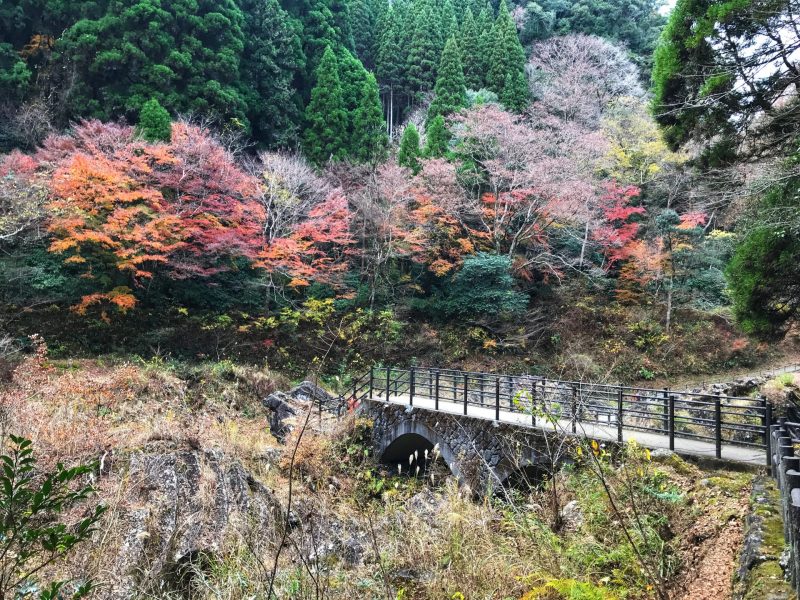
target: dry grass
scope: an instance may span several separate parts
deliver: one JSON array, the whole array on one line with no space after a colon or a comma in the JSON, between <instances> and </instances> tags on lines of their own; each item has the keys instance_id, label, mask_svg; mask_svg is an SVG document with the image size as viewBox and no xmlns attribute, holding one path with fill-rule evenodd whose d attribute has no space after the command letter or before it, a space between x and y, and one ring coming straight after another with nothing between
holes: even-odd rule
<instances>
[{"instance_id":1,"label":"dry grass","mask_svg":"<svg viewBox=\"0 0 800 600\"><path fill-rule=\"evenodd\" d=\"M12 381L0 388L0 406L3 430L30 437L49 463L94 460L112 449L117 452L138 448L155 441L168 441L182 447L224 448L228 455L247 461L261 457L267 449L277 445L269 432L266 416L260 405L261 397L280 386L287 385L283 379L252 368L219 366L214 363L197 367L185 373L158 365L127 362L106 363L96 360L53 362L29 358L17 366Z\"/></svg>"},{"instance_id":2,"label":"dry grass","mask_svg":"<svg viewBox=\"0 0 800 600\"><path fill-rule=\"evenodd\" d=\"M398 478L375 464L368 455L369 423L351 416L339 422L334 432L308 428L297 446L293 529L280 561L276 582L279 598L466 599L471 600L530 597L530 592L549 581L620 582L616 587L627 586L627 598L646 598L649 594L597 482L577 473L563 472L559 486L562 503L576 499L585 517L584 524L553 533L547 494L543 489L513 496L512 501L493 499L475 502L453 480L437 476L435 487L425 479ZM1 426L32 438L47 464L108 457L111 474L98 480L99 497L110 506L95 544L61 567L75 574L92 574L101 580L112 578L126 523L122 520L139 501L137 482L129 480L122 465L130 452L140 449L221 448L229 458L238 460L285 505L289 459L286 450L274 469L263 458L277 449L258 401L266 392L289 384L269 373L225 363L192 366L95 360L51 363L40 357L27 360L16 370L12 382L0 389ZM681 461L655 465L669 485L684 492L685 500L663 508L658 517L668 520L676 562L695 566L701 556L692 541L702 522L702 543L711 546L728 519L716 512L738 508L738 495L727 492L726 479L702 485L709 475ZM252 535L246 524L232 528L198 576L193 600L243 600L265 597L276 540ZM209 512L215 491L210 472L202 476L199 496ZM746 477L730 478L730 489L745 490ZM149 596L141 597L178 598L166 589ZM287 439L286 448L295 447L298 429ZM158 582L149 581L147 590L158 590Z\"/></svg>"}]
</instances>

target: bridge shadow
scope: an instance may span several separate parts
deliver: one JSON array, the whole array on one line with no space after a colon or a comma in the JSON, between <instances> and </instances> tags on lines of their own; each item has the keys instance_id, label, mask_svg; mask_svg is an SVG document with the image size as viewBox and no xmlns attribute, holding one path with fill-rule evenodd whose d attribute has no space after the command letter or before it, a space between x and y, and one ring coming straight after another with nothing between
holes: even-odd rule
<instances>
[{"instance_id":1,"label":"bridge shadow","mask_svg":"<svg viewBox=\"0 0 800 600\"><path fill-rule=\"evenodd\" d=\"M500 484L503 489L525 492L538 488L549 478L548 472L543 465L531 464L507 470L504 474Z\"/></svg>"}]
</instances>

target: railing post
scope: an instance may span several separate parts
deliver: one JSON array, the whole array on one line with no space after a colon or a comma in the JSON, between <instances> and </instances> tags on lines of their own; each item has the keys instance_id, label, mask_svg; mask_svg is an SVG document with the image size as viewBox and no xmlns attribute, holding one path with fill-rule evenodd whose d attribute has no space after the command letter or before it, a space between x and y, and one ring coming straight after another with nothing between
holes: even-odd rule
<instances>
[{"instance_id":1,"label":"railing post","mask_svg":"<svg viewBox=\"0 0 800 600\"><path fill-rule=\"evenodd\" d=\"M386 401L389 402L390 393L391 371L391 367L387 366L386 371Z\"/></svg>"},{"instance_id":2,"label":"railing post","mask_svg":"<svg viewBox=\"0 0 800 600\"><path fill-rule=\"evenodd\" d=\"M665 431L669 429L669 388L664 388L663 393L663 428Z\"/></svg>"},{"instance_id":3,"label":"railing post","mask_svg":"<svg viewBox=\"0 0 800 600\"><path fill-rule=\"evenodd\" d=\"M374 379L374 365L370 367L369 380L369 399L373 399Z\"/></svg>"},{"instance_id":4,"label":"railing post","mask_svg":"<svg viewBox=\"0 0 800 600\"><path fill-rule=\"evenodd\" d=\"M463 412L466 417L468 410L468 374L464 373L463 397L464 407Z\"/></svg>"},{"instance_id":5,"label":"railing post","mask_svg":"<svg viewBox=\"0 0 800 600\"><path fill-rule=\"evenodd\" d=\"M440 373L438 369L435 374L435 410L438 411L439 409L439 403L440 377Z\"/></svg>"},{"instance_id":6,"label":"railing post","mask_svg":"<svg viewBox=\"0 0 800 600\"><path fill-rule=\"evenodd\" d=\"M715 436L716 446L716 457L721 459L722 443L722 426L721 403L721 399L718 392L715 396L714 410L715 408L715 422L716 432Z\"/></svg>"},{"instance_id":7,"label":"railing post","mask_svg":"<svg viewBox=\"0 0 800 600\"><path fill-rule=\"evenodd\" d=\"M415 391L415 368L411 366L410 371L410 379L409 400L409 404L413 407L413 402Z\"/></svg>"},{"instance_id":8,"label":"railing post","mask_svg":"<svg viewBox=\"0 0 800 600\"><path fill-rule=\"evenodd\" d=\"M768 474L771 474L772 460L771 444L772 414L772 407L768 400L764 399L764 409L765 431L766 466L767 465Z\"/></svg>"},{"instance_id":9,"label":"railing post","mask_svg":"<svg viewBox=\"0 0 800 600\"><path fill-rule=\"evenodd\" d=\"M669 449L674 452L675 446L675 395L670 394L668 400L668 405L669 435Z\"/></svg>"},{"instance_id":10,"label":"railing post","mask_svg":"<svg viewBox=\"0 0 800 600\"><path fill-rule=\"evenodd\" d=\"M617 401L617 432L618 442L621 443L623 442L623 389L621 385L618 386Z\"/></svg>"},{"instance_id":11,"label":"railing post","mask_svg":"<svg viewBox=\"0 0 800 600\"><path fill-rule=\"evenodd\" d=\"M500 378L496 376L495 383L495 420L498 421L500 420Z\"/></svg>"},{"instance_id":12,"label":"railing post","mask_svg":"<svg viewBox=\"0 0 800 600\"><path fill-rule=\"evenodd\" d=\"M572 434L576 433L577 429L577 422L576 424L577 416L577 391L574 385L572 385L572 393L570 410L571 414L570 416L571 420L571 424Z\"/></svg>"}]
</instances>

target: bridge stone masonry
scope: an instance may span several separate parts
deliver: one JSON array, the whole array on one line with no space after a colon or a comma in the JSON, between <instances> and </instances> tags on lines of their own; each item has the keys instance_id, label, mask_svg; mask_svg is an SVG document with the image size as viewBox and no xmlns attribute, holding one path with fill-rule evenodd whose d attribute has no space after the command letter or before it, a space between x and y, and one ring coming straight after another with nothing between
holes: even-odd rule
<instances>
[{"instance_id":1,"label":"bridge stone masonry","mask_svg":"<svg viewBox=\"0 0 800 600\"><path fill-rule=\"evenodd\" d=\"M373 439L375 449L384 462L401 465L402 468L414 468L415 464L424 460L425 450L432 456L434 447L453 475L463 484L478 492L499 487L513 475L534 477L551 466L550 457L544 450L543 432L539 430L528 431L514 425L459 416L407 406L377 402L366 402L362 408L364 414L374 420ZM415 452L424 459L408 461Z\"/></svg>"},{"instance_id":2,"label":"bridge stone masonry","mask_svg":"<svg viewBox=\"0 0 800 600\"><path fill-rule=\"evenodd\" d=\"M506 375L425 368L376 367L355 381L350 402L374 421L374 444L384 462L414 467L416 459L436 447L453 474L476 491L497 485L519 470L542 471L552 467L553 456L551 438L585 437L617 445L633 440L650 449L667 449L683 455L714 458L748 464L770 466L772 409L763 398L742 397L560 380L528 375Z\"/></svg>"}]
</instances>

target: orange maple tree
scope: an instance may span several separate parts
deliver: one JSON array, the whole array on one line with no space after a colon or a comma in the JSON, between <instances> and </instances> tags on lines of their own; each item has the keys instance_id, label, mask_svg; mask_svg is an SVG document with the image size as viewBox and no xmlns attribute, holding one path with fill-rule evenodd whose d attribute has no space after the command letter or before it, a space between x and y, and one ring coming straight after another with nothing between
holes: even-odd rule
<instances>
[{"instance_id":1,"label":"orange maple tree","mask_svg":"<svg viewBox=\"0 0 800 600\"><path fill-rule=\"evenodd\" d=\"M337 258L353 244L349 234L349 207L341 192L334 193L303 215L282 237L267 241L265 236L266 208L258 201L260 180L241 169L233 155L205 129L181 122L174 123L170 143L149 143L138 137L132 127L89 121L78 124L72 134L50 137L35 157L39 169L48 174L50 251L64 256L64 262L82 270L82 277L95 281L99 290L84 296L75 309L81 314L95 304L111 304L124 313L135 305L144 282L160 275L172 279L206 278L237 267L241 263L282 275L294 285L306 285L310 279L328 280L343 268Z\"/></svg>"}]
</instances>

